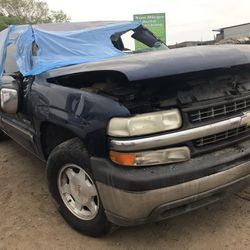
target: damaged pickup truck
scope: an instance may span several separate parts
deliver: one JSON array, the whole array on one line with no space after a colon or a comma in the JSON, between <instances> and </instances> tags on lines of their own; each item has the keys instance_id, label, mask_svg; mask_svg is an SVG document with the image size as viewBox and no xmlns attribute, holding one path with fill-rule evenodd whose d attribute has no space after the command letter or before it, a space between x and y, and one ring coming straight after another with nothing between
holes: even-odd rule
<instances>
[{"instance_id":1,"label":"damaged pickup truck","mask_svg":"<svg viewBox=\"0 0 250 250\"><path fill-rule=\"evenodd\" d=\"M0 91L1 107L0 116L1 140L5 133L42 160L47 162L47 174L49 189L58 209L67 222L79 231L92 236L101 236L110 231L113 225L128 226L161 220L193 210L212 203L250 184L250 45L201 46L170 50L153 34L137 22L90 22L58 24L11 26L0 33L0 70L1 76ZM125 36L145 44L145 49L134 51L127 48Z\"/></svg>"}]
</instances>

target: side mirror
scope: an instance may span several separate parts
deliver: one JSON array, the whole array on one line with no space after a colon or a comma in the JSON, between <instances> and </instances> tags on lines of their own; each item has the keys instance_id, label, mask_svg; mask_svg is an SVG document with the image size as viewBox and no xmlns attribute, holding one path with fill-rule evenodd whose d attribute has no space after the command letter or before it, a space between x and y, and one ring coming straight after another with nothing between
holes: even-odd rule
<instances>
[{"instance_id":1,"label":"side mirror","mask_svg":"<svg viewBox=\"0 0 250 250\"><path fill-rule=\"evenodd\" d=\"M6 113L9 114L16 114L18 110L18 92L16 89L2 88L0 94L1 106L1 110Z\"/></svg>"},{"instance_id":2,"label":"side mirror","mask_svg":"<svg viewBox=\"0 0 250 250\"><path fill-rule=\"evenodd\" d=\"M8 114L15 114L18 112L19 100L19 86L17 82L13 77L9 76L3 76L0 81L0 97L1 111Z\"/></svg>"}]
</instances>

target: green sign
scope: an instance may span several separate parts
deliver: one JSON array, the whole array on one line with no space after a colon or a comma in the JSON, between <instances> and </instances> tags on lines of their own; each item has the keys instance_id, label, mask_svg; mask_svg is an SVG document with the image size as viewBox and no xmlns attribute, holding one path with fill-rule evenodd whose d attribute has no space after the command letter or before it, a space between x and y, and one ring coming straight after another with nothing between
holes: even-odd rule
<instances>
[{"instance_id":1,"label":"green sign","mask_svg":"<svg viewBox=\"0 0 250 250\"><path fill-rule=\"evenodd\" d=\"M153 13L151 14L138 14L134 15L134 21L141 21L143 25L151 31L164 42L166 43L166 28L165 13ZM136 49L142 49L146 47L146 45L136 41L135 45Z\"/></svg>"}]
</instances>

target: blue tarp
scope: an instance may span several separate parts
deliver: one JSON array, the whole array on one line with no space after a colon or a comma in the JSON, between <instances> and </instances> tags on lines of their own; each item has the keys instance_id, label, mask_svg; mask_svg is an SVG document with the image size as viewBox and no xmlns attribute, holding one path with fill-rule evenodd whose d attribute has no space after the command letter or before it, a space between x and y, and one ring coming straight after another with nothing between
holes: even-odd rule
<instances>
[{"instance_id":1,"label":"blue tarp","mask_svg":"<svg viewBox=\"0 0 250 250\"><path fill-rule=\"evenodd\" d=\"M4 70L4 62L8 45L12 44L16 44L16 59L17 65L20 71L24 76L35 75L39 74L45 71L65 66L89 62L93 62L126 55L125 53L115 48L110 38L114 33L121 32L125 32L129 30L134 29L142 24L139 22L126 22L81 30L57 32L46 31L30 25L12 26L0 33L0 75L2 75ZM32 55L32 46L35 42L37 46L37 51L36 56Z\"/></svg>"}]
</instances>

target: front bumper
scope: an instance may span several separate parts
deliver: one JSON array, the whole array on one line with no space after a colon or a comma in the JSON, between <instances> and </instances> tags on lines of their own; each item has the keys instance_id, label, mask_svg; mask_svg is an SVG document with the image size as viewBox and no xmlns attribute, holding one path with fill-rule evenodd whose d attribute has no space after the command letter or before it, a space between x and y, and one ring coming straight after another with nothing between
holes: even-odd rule
<instances>
[{"instance_id":1,"label":"front bumper","mask_svg":"<svg viewBox=\"0 0 250 250\"><path fill-rule=\"evenodd\" d=\"M191 159L190 161L176 164L136 169L129 169L116 166L108 160L97 158L92 158L92 169L97 185L100 196L108 218L113 223L124 226L134 225L163 219L183 213L198 208L216 201L228 193L234 192L250 184L250 142L246 142L230 147L215 152Z\"/></svg>"},{"instance_id":2,"label":"front bumper","mask_svg":"<svg viewBox=\"0 0 250 250\"><path fill-rule=\"evenodd\" d=\"M107 216L113 223L125 226L140 224L152 221L160 220L193 210L216 201L229 191L235 191L245 186L250 183L250 176L249 172L250 165L250 161L247 162L233 168L213 175L177 185L169 187L142 192L129 192L111 187L102 183L97 182L98 189L106 211Z\"/></svg>"}]
</instances>

